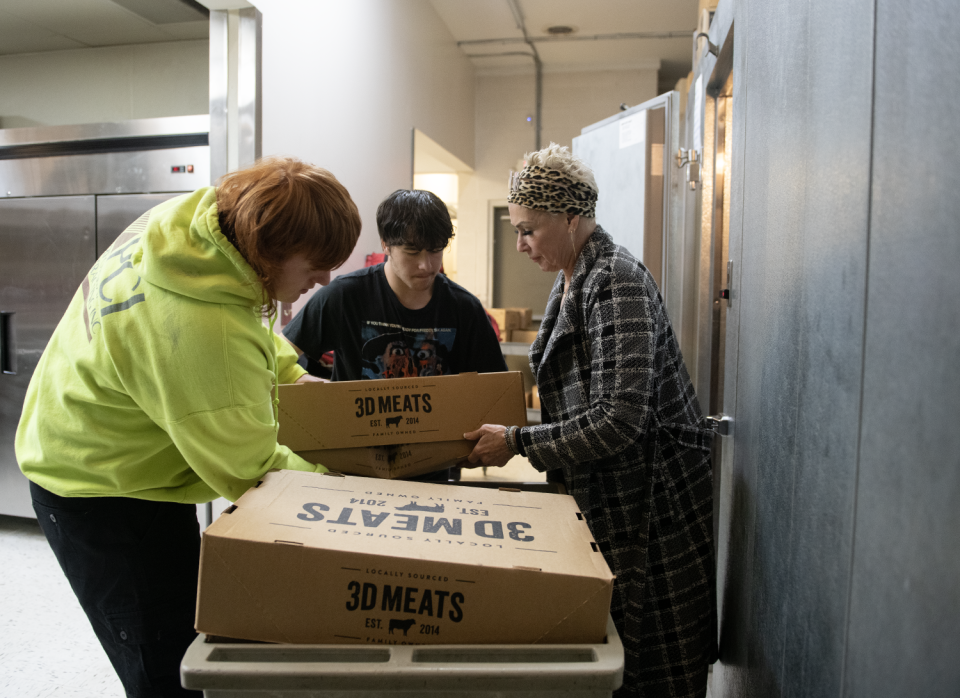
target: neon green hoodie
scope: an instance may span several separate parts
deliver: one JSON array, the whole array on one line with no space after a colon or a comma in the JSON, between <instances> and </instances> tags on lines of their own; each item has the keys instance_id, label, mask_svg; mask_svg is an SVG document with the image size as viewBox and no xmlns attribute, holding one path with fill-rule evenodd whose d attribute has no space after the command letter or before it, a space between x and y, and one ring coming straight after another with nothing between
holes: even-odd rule
<instances>
[{"instance_id":1,"label":"neon green hoodie","mask_svg":"<svg viewBox=\"0 0 960 698\"><path fill-rule=\"evenodd\" d=\"M262 325L258 303L261 286L253 270L219 230L215 189L210 187L170 200L150 210L124 232L89 271L43 353L27 392L15 445L20 468L31 481L60 496L125 496L151 500L198 503L222 496L234 501L269 469L324 471L277 444L273 391L277 375L281 383L293 382L304 374L290 345Z\"/></svg>"}]
</instances>

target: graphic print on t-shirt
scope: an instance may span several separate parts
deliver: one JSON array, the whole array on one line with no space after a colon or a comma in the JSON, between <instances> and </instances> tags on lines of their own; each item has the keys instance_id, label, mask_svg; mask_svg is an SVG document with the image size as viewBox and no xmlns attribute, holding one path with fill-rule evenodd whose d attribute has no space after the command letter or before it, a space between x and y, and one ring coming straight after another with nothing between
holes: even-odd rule
<instances>
[{"instance_id":1,"label":"graphic print on t-shirt","mask_svg":"<svg viewBox=\"0 0 960 698\"><path fill-rule=\"evenodd\" d=\"M394 324L366 321L361 327L363 370L363 379L377 379L448 375L452 371L449 361L456 333L456 328L407 328Z\"/></svg>"}]
</instances>

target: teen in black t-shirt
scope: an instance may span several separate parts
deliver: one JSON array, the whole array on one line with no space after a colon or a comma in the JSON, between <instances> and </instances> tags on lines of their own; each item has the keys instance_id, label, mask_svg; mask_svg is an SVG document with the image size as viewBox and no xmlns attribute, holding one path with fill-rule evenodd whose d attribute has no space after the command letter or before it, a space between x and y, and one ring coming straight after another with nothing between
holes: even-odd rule
<instances>
[{"instance_id":1,"label":"teen in black t-shirt","mask_svg":"<svg viewBox=\"0 0 960 698\"><path fill-rule=\"evenodd\" d=\"M284 335L305 355L317 361L327 351L334 350L333 381L457 374L470 371L488 372L507 371L497 338L477 297L439 273L444 249L454 233L445 204L431 192L398 190L381 203L376 216L386 263L345 274L319 290L284 330Z\"/></svg>"}]
</instances>

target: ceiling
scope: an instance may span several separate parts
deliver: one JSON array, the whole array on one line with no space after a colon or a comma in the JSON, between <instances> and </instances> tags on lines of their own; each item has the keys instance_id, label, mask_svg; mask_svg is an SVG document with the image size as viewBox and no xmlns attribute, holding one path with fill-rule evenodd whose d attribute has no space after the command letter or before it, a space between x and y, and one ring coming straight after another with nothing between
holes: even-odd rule
<instances>
[{"instance_id":1,"label":"ceiling","mask_svg":"<svg viewBox=\"0 0 960 698\"><path fill-rule=\"evenodd\" d=\"M618 69L660 67L661 75L673 81L687 75L691 67L692 36L697 23L699 0L511 0L429 0L480 73L532 69L533 61L529 56L495 54L532 53L531 48L523 42L511 4L519 10L529 38L534 42L545 71ZM576 30L565 37L551 36L546 29L563 25ZM662 36L673 34L670 38L638 38L637 34ZM511 42L491 42L490 39L505 39Z\"/></svg>"},{"instance_id":2,"label":"ceiling","mask_svg":"<svg viewBox=\"0 0 960 698\"><path fill-rule=\"evenodd\" d=\"M0 5L0 55L15 54L208 38L208 17L204 8L196 3L182 0L1 0Z\"/></svg>"},{"instance_id":3,"label":"ceiling","mask_svg":"<svg viewBox=\"0 0 960 698\"><path fill-rule=\"evenodd\" d=\"M479 74L532 70L531 46L524 41L515 16L519 13L546 71L639 68L660 67L662 83L670 83L687 74L691 61L691 36L695 27L699 0L429 0ZM207 10L195 0L2 0L0 7L0 55L207 38L208 32ZM546 28L560 25L572 27L575 32L563 37L550 36Z\"/></svg>"}]
</instances>

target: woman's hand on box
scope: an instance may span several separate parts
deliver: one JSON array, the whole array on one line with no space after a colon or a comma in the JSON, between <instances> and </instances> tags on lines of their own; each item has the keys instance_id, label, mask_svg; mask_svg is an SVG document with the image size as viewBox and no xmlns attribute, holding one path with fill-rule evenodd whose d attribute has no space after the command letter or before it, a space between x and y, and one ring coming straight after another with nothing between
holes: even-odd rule
<instances>
[{"instance_id":1,"label":"woman's hand on box","mask_svg":"<svg viewBox=\"0 0 960 698\"><path fill-rule=\"evenodd\" d=\"M463 434L465 439L477 442L468 459L469 463L464 467L502 467L514 456L513 452L508 448L504 436L506 430L504 426L487 424L474 431Z\"/></svg>"}]
</instances>

